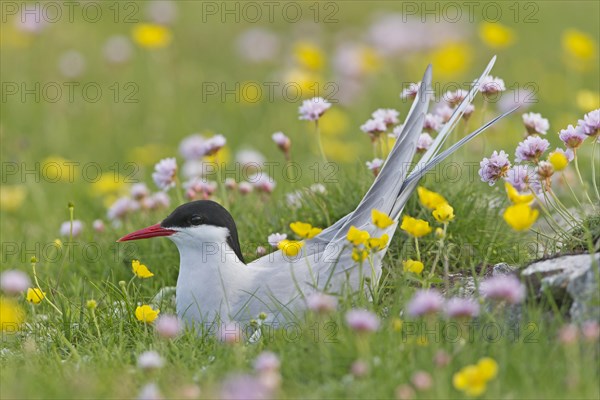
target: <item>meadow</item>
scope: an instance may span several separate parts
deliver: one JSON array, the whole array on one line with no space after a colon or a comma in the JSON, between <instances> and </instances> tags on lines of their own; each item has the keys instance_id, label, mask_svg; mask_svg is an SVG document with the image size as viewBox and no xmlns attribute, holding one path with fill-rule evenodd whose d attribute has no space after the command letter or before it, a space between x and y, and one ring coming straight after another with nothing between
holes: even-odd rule
<instances>
[{"instance_id":1,"label":"meadow","mask_svg":"<svg viewBox=\"0 0 600 400\"><path fill-rule=\"evenodd\" d=\"M0 399L59 398L238 398L599 398L600 317L572 322L566 305L517 281L503 281L500 295L490 290L494 265L505 263L519 270L539 258L571 253L597 253L600 194L599 91L600 4L586 1L496 2L459 3L370 1L294 2L127 1L47 2L2 2L1 95L0 290ZM324 229L354 209L372 184L412 104L411 84L419 81L429 63L433 68L433 103L416 162L457 105L450 97L468 89L495 54L497 58L488 91L475 97L469 116L460 120L449 138L452 143L516 104L521 106L426 175L402 213L428 225L423 233L403 222L389 244L376 293L371 297L352 294L329 296L287 325L273 329L258 314L252 326L263 333L257 340L184 327L176 315L173 298L180 260L175 246L166 239L116 243L122 235L163 220L176 206L192 199L213 199L226 207L235 219L246 261L277 250L281 241L307 238L294 221ZM315 121L301 119L303 100L324 97L330 105ZM472 299L462 303L469 277L474 283ZM414 308L419 295L431 294L424 309ZM380 109L387 110L388 124L371 114ZM173 157L177 169L159 162Z\"/></svg>"}]
</instances>

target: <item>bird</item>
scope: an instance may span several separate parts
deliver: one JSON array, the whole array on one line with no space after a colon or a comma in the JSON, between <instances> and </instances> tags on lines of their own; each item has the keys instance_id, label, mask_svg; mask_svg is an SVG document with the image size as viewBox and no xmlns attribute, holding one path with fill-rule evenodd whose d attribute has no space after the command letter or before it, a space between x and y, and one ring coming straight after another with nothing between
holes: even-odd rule
<instances>
[{"instance_id":1,"label":"bird","mask_svg":"<svg viewBox=\"0 0 600 400\"><path fill-rule=\"evenodd\" d=\"M415 168L409 169L416 152L417 144L432 95L432 65L427 67L415 98L403 125L402 131L371 186L355 209L312 238L305 240L297 255L293 257L280 250L266 255L249 263L245 263L234 218L222 205L210 200L197 200L179 206L161 222L120 237L119 242L159 237L165 237L174 242L179 251L180 263L176 289L176 314L188 324L237 323L249 323L265 313L269 323L280 324L296 320L307 308L307 299L316 294L340 295L365 290L366 285L376 286L382 273L382 260L388 248L373 253L371 262L363 264L352 260L352 247L346 239L351 226L366 231L373 237L385 234L392 238L405 205L413 193L424 174L497 121L512 112L516 107L491 120L444 151L442 146L477 93L482 79L488 75L495 61L494 56L484 71L441 130L430 148L423 154ZM371 222L372 209L385 213L393 222L381 230Z\"/></svg>"}]
</instances>

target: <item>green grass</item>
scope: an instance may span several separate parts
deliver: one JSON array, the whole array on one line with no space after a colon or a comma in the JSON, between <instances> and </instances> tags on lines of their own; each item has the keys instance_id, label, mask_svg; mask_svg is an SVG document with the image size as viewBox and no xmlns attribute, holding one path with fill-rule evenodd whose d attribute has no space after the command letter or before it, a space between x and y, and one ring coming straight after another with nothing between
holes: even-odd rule
<instances>
[{"instance_id":1,"label":"green grass","mask_svg":"<svg viewBox=\"0 0 600 400\"><path fill-rule=\"evenodd\" d=\"M357 296L341 296L338 312L320 320L312 314L298 316L296 328L303 334L296 341L282 329L254 344L224 345L208 335L187 331L171 342L157 337L152 327L138 322L133 315L137 303L148 303L161 288L176 285L179 259L175 246L167 240L150 240L127 244L114 243L119 236L163 219L169 210L134 213L119 228L108 225L104 233L93 233L90 223L97 218L105 219L107 199L78 168L74 181L49 182L40 175L44 158L60 156L84 166L95 162L109 178L117 168L119 182L132 171L134 181L146 182L154 189L150 176L154 163L163 157L177 155L178 141L193 132L219 132L227 136L229 153L249 146L259 150L280 166L274 170L277 186L272 196L231 194L225 203L237 222L245 258L250 261L271 232L289 232L289 222L302 221L324 228L354 209L374 178L363 164L374 157L368 138L357 129L377 107L399 108L403 119L411 105L397 101L403 83L418 80L431 57L431 51L387 59L378 73L366 79L364 92L351 104L334 104L343 117L338 134L325 135L326 139L345 146L332 181L325 183L327 194L308 196L301 208L289 208L285 194L325 180L326 169L315 179L313 167L319 158L313 126L297 120L297 103L279 99L250 104L201 98L201 82L269 81L286 70L299 27L280 21L268 27L279 34L283 43L282 56L267 65L249 65L235 56L233 40L252 24L198 23L199 2L178 3L179 18L172 28L174 40L168 48L154 52L135 47L131 61L115 68L102 59L102 44L113 34L129 35L132 25L104 20L91 25L79 20L54 24L24 47L10 45L10 25L2 23L2 82L66 82L55 67L62 52L74 48L86 57L86 70L77 83L97 82L107 94L115 81L122 90L127 81L138 85L137 103L125 103L104 95L98 103L82 101L21 101L18 96L2 102L0 130L3 188L20 184L27 192L22 204L14 210L0 209L2 244L1 270L18 269L31 273L30 256L38 257L36 268L40 283L62 315L45 302L35 307L22 301L28 323L16 334L3 333L0 342L0 398L134 398L144 383L156 380L166 398L182 398L184 386L200 385L203 399L217 397L222 380L233 373L252 373L252 362L263 349L275 352L281 359L282 384L276 398L393 398L397 386L409 383L415 371L427 371L433 376L433 388L417 393L417 398L463 398L452 385L453 373L485 356L494 358L499 364L498 376L491 382L483 398L599 398L599 343L560 344L557 333L567 321L562 314L530 300L516 317L502 308L484 310L475 327L462 326L464 335L459 341L439 333L457 326L443 318L413 319L405 315L406 304L420 285L402 270L402 261L415 256L413 242L399 230L391 243L385 260L380 295L374 303ZM591 2L564 3L539 1L539 24L515 23L507 10L501 22L514 29L518 40L508 49L488 49L477 39L477 25L465 25L467 45L474 51L464 71L445 81L470 82L495 52L500 56L493 73L507 80L507 86L536 82L539 100L531 109L549 118L551 149L560 144L556 132L587 112L575 104L579 90L599 91L597 55L586 72L569 70L558 47L563 30L577 28L599 41L598 5ZM553 255L557 248L556 237L514 232L503 221L502 212L508 204L501 187L490 188L480 181L476 171L481 158L502 147L511 155L523 132L520 114L508 118L447 162L460 162L462 174L456 181L446 178L441 167L421 184L444 195L455 209L456 220L449 224L446 249L451 273L481 278L489 266L503 261L520 268L535 259L543 246ZM399 9L400 5L392 2L340 2L340 24L323 25L317 40L327 54L323 80L336 80L331 67L336 39L344 27L367 31L371 11ZM362 341L343 321L346 310L360 306L376 312L383 322L380 330ZM294 184L282 178L283 157L269 138L272 132L282 130L292 138L292 159L302 167L303 177ZM71 244L63 236L63 248L54 247L60 224L69 220L68 202L74 203L74 217L86 223L84 233ZM136 367L137 355L153 348L167 360L164 369L147 375ZM430 270L437 251L437 240L431 235L419 241L426 271ZM149 280L132 280L130 262L139 257L156 275ZM404 213L436 223L414 196ZM591 182L591 145L579 151L584 180ZM350 372L353 361L366 360L370 370L366 378L354 378ZM573 235L582 239L590 229L597 240L597 215ZM480 98L476 100L477 113L460 132L475 128L482 119ZM443 368L435 365L434 356L440 349L451 355L451 362ZM85 304L90 298L98 301L97 326ZM140 158L139 146L156 145L154 153ZM565 187L556 190L569 206L574 205ZM159 305L163 314L175 312L168 299ZM500 338L487 338L491 327L502 327ZM486 119L496 114L495 106L488 108ZM571 250L590 249L577 242ZM11 174L7 167L18 166L18 173ZM441 263L436 268L436 278L442 275ZM127 294L119 285L127 281ZM400 318L403 329L394 329Z\"/></svg>"}]
</instances>

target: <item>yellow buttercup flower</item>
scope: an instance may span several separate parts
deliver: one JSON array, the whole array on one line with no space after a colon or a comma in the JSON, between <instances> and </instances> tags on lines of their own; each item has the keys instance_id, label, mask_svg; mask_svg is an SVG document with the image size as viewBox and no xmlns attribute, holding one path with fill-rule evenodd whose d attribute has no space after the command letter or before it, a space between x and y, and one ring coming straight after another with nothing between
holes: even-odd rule
<instances>
[{"instance_id":1,"label":"yellow buttercup flower","mask_svg":"<svg viewBox=\"0 0 600 400\"><path fill-rule=\"evenodd\" d=\"M158 316L161 310L157 309L155 310L149 305L143 305L137 307L135 311L135 315L137 320L145 323L152 323Z\"/></svg>"},{"instance_id":2,"label":"yellow buttercup flower","mask_svg":"<svg viewBox=\"0 0 600 400\"><path fill-rule=\"evenodd\" d=\"M368 254L369 254L367 250L361 250L357 248L354 248L352 254L352 259L357 262L361 262L365 260L368 256Z\"/></svg>"},{"instance_id":3,"label":"yellow buttercup flower","mask_svg":"<svg viewBox=\"0 0 600 400\"><path fill-rule=\"evenodd\" d=\"M573 29L567 29L562 36L562 44L563 48L567 54L581 61L590 61L595 57L597 45L591 36L583 32Z\"/></svg>"},{"instance_id":4,"label":"yellow buttercup flower","mask_svg":"<svg viewBox=\"0 0 600 400\"><path fill-rule=\"evenodd\" d=\"M93 299L91 299L86 302L86 308L93 310L97 308L97 301Z\"/></svg>"},{"instance_id":5,"label":"yellow buttercup flower","mask_svg":"<svg viewBox=\"0 0 600 400\"><path fill-rule=\"evenodd\" d=\"M533 194L521 194L509 183L505 181L505 187L509 200L514 204L530 204L535 198Z\"/></svg>"},{"instance_id":6,"label":"yellow buttercup flower","mask_svg":"<svg viewBox=\"0 0 600 400\"><path fill-rule=\"evenodd\" d=\"M302 66L308 69L313 70L319 70L323 68L324 62L325 57L322 51L319 47L312 43L308 42L298 42L294 47L294 55L298 63Z\"/></svg>"},{"instance_id":7,"label":"yellow buttercup flower","mask_svg":"<svg viewBox=\"0 0 600 400\"><path fill-rule=\"evenodd\" d=\"M484 357L486 358L481 358L478 362L477 366L481 375L485 378L483 379L491 380L497 376L498 369L498 365L496 361L488 357Z\"/></svg>"},{"instance_id":8,"label":"yellow buttercup flower","mask_svg":"<svg viewBox=\"0 0 600 400\"><path fill-rule=\"evenodd\" d=\"M556 171L560 171L564 170L567 166L569 161L565 154L557 151L549 154L548 159L548 160L552 165L553 169Z\"/></svg>"},{"instance_id":9,"label":"yellow buttercup flower","mask_svg":"<svg viewBox=\"0 0 600 400\"><path fill-rule=\"evenodd\" d=\"M499 23L495 23L483 22L479 27L479 35L482 41L488 46L492 48L504 48L510 46L514 41L514 36L513 30L508 27L504 25Z\"/></svg>"},{"instance_id":10,"label":"yellow buttercup flower","mask_svg":"<svg viewBox=\"0 0 600 400\"><path fill-rule=\"evenodd\" d=\"M163 25L146 23L142 23L134 27L132 34L134 41L139 45L146 48L153 49L163 48L169 45L172 39L172 35L169 29Z\"/></svg>"},{"instance_id":11,"label":"yellow buttercup flower","mask_svg":"<svg viewBox=\"0 0 600 400\"><path fill-rule=\"evenodd\" d=\"M370 249L374 251L379 251L384 249L387 245L389 241L389 235L385 234L378 238L370 238L365 242L365 246L369 249Z\"/></svg>"},{"instance_id":12,"label":"yellow buttercup flower","mask_svg":"<svg viewBox=\"0 0 600 400\"><path fill-rule=\"evenodd\" d=\"M143 279L153 277L154 275L147 267L146 265L142 264L141 264L139 260L132 260L132 272L138 277Z\"/></svg>"},{"instance_id":13,"label":"yellow buttercup flower","mask_svg":"<svg viewBox=\"0 0 600 400\"><path fill-rule=\"evenodd\" d=\"M423 187L419 186L417 189L418 196L421 203L427 208L433 210L439 206L448 202L443 196L438 193L429 190Z\"/></svg>"},{"instance_id":14,"label":"yellow buttercup flower","mask_svg":"<svg viewBox=\"0 0 600 400\"><path fill-rule=\"evenodd\" d=\"M354 226L351 226L347 234L347 240L351 242L354 246L358 246L365 243L370 237L370 234L366 231L360 230Z\"/></svg>"},{"instance_id":15,"label":"yellow buttercup flower","mask_svg":"<svg viewBox=\"0 0 600 400\"><path fill-rule=\"evenodd\" d=\"M507 208L503 216L505 221L515 230L520 231L524 231L530 229L537 219L539 215L539 211L531 208L528 204L522 203L513 205Z\"/></svg>"},{"instance_id":16,"label":"yellow buttercup flower","mask_svg":"<svg viewBox=\"0 0 600 400\"><path fill-rule=\"evenodd\" d=\"M0 210L7 211L15 211L19 209L24 201L25 200L27 191L24 185L10 185L6 186L2 186L2 190L0 190Z\"/></svg>"},{"instance_id":17,"label":"yellow buttercup flower","mask_svg":"<svg viewBox=\"0 0 600 400\"><path fill-rule=\"evenodd\" d=\"M429 222L420 219L416 219L409 216L404 216L401 226L401 229L405 231L414 237L418 238L426 235L431 233L432 229L429 224Z\"/></svg>"},{"instance_id":18,"label":"yellow buttercup flower","mask_svg":"<svg viewBox=\"0 0 600 400\"><path fill-rule=\"evenodd\" d=\"M299 87L301 92L300 94L302 98L310 98L314 97L322 86L320 83L322 79L319 75L313 72L300 69L290 69L285 75L284 79L286 83L291 84L295 87Z\"/></svg>"},{"instance_id":19,"label":"yellow buttercup flower","mask_svg":"<svg viewBox=\"0 0 600 400\"><path fill-rule=\"evenodd\" d=\"M297 256L300 252L301 248L304 246L304 242L300 241L288 240L286 239L279 242L277 246L282 252L285 255L289 257L293 257Z\"/></svg>"},{"instance_id":20,"label":"yellow buttercup flower","mask_svg":"<svg viewBox=\"0 0 600 400\"><path fill-rule=\"evenodd\" d=\"M446 223L451 221L455 218L454 211L453 207L446 203L440 205L434 210L432 214L437 221L439 222Z\"/></svg>"},{"instance_id":21,"label":"yellow buttercup flower","mask_svg":"<svg viewBox=\"0 0 600 400\"><path fill-rule=\"evenodd\" d=\"M41 164L41 174L45 180L52 183L59 182L74 182L78 176L77 167L76 163L68 160L60 156L51 156L44 159Z\"/></svg>"},{"instance_id":22,"label":"yellow buttercup flower","mask_svg":"<svg viewBox=\"0 0 600 400\"><path fill-rule=\"evenodd\" d=\"M127 179L126 177L119 175L115 176L115 174L107 172L107 173L102 174L100 178L96 181L92 183L91 188L92 194L98 196L108 195L115 194L122 194L126 192L127 184L125 183Z\"/></svg>"},{"instance_id":23,"label":"yellow buttercup flower","mask_svg":"<svg viewBox=\"0 0 600 400\"><path fill-rule=\"evenodd\" d=\"M317 228L308 223L298 222L294 222L289 225L292 231L302 238L310 239L319 234L322 230L321 228Z\"/></svg>"},{"instance_id":24,"label":"yellow buttercup flower","mask_svg":"<svg viewBox=\"0 0 600 400\"><path fill-rule=\"evenodd\" d=\"M403 270L406 272L411 272L418 275L421 274L424 268L424 264L422 262L409 259L410 260L403 261Z\"/></svg>"},{"instance_id":25,"label":"yellow buttercup flower","mask_svg":"<svg viewBox=\"0 0 600 400\"><path fill-rule=\"evenodd\" d=\"M46 293L41 290L38 288L28 288L26 296L26 300L31 303L33 304L37 304L41 303L46 296Z\"/></svg>"},{"instance_id":26,"label":"yellow buttercup flower","mask_svg":"<svg viewBox=\"0 0 600 400\"><path fill-rule=\"evenodd\" d=\"M497 375L498 365L492 358L483 358L475 365L470 365L466 366L453 375L453 386L458 390L462 391L469 396L476 397L484 393L487 387L487 383Z\"/></svg>"},{"instance_id":27,"label":"yellow buttercup flower","mask_svg":"<svg viewBox=\"0 0 600 400\"><path fill-rule=\"evenodd\" d=\"M388 227L394 223L394 220L390 218L387 214L380 211L376 209L372 209L371 215L373 224L377 226L378 228L383 229L387 228Z\"/></svg>"},{"instance_id":28,"label":"yellow buttercup flower","mask_svg":"<svg viewBox=\"0 0 600 400\"><path fill-rule=\"evenodd\" d=\"M583 89L577 92L576 97L576 103L580 110L586 113L595 109L600 108L600 95L596 92L591 90Z\"/></svg>"},{"instance_id":29,"label":"yellow buttercup flower","mask_svg":"<svg viewBox=\"0 0 600 400\"><path fill-rule=\"evenodd\" d=\"M20 325L24 322L24 314L23 310L15 300L8 298L0 297L0 332L13 332L19 329Z\"/></svg>"},{"instance_id":30,"label":"yellow buttercup flower","mask_svg":"<svg viewBox=\"0 0 600 400\"><path fill-rule=\"evenodd\" d=\"M442 77L451 77L460 75L469 67L473 58L473 50L467 43L458 43L449 43L434 50L429 58L432 64L436 66L438 75Z\"/></svg>"},{"instance_id":31,"label":"yellow buttercup flower","mask_svg":"<svg viewBox=\"0 0 600 400\"><path fill-rule=\"evenodd\" d=\"M326 136L337 136L342 134L348 130L350 124L347 115L342 111L338 108L330 108L319 120L319 127L322 134Z\"/></svg>"}]
</instances>

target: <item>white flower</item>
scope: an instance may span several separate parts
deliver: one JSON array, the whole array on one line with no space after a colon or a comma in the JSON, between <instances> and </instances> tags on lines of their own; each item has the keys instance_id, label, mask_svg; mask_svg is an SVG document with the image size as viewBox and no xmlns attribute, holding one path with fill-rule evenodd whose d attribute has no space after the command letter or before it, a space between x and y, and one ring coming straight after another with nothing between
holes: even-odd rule
<instances>
[{"instance_id":1,"label":"white flower","mask_svg":"<svg viewBox=\"0 0 600 400\"><path fill-rule=\"evenodd\" d=\"M75 237L79 236L82 232L83 228L83 223L79 220L73 220L72 225L72 236ZM70 236L71 232L71 221L66 221L61 224L60 231L60 235L63 236Z\"/></svg>"},{"instance_id":2,"label":"white flower","mask_svg":"<svg viewBox=\"0 0 600 400\"><path fill-rule=\"evenodd\" d=\"M159 369L163 367L164 361L162 357L155 351L147 351L141 354L140 354L137 361L137 365L139 369L146 370L150 370Z\"/></svg>"},{"instance_id":3,"label":"white flower","mask_svg":"<svg viewBox=\"0 0 600 400\"><path fill-rule=\"evenodd\" d=\"M277 247L279 243L287 238L287 234L281 233L274 233L270 235L269 235L267 239L268 243L274 248L278 248Z\"/></svg>"},{"instance_id":4,"label":"white flower","mask_svg":"<svg viewBox=\"0 0 600 400\"><path fill-rule=\"evenodd\" d=\"M331 103L321 97L316 97L311 99L303 101L302 106L299 107L299 111L300 115L299 120L305 120L316 121L331 107Z\"/></svg>"},{"instance_id":5,"label":"white flower","mask_svg":"<svg viewBox=\"0 0 600 400\"><path fill-rule=\"evenodd\" d=\"M117 64L121 64L126 62L130 59L133 52L133 46L131 42L127 36L121 35L116 35L110 37L106 42L104 46L103 52L105 57L109 63Z\"/></svg>"},{"instance_id":6,"label":"white flower","mask_svg":"<svg viewBox=\"0 0 600 400\"><path fill-rule=\"evenodd\" d=\"M31 287L31 282L27 274L21 271L17 270L6 270L0 274L0 289L7 294L16 295L25 291Z\"/></svg>"},{"instance_id":7,"label":"white flower","mask_svg":"<svg viewBox=\"0 0 600 400\"><path fill-rule=\"evenodd\" d=\"M163 397L156 383L152 382L144 385L141 389L138 395L137 400L162 400Z\"/></svg>"},{"instance_id":8,"label":"white flower","mask_svg":"<svg viewBox=\"0 0 600 400\"><path fill-rule=\"evenodd\" d=\"M162 190L167 190L175 186L175 182L177 169L177 164L175 158L165 158L158 162L155 166L155 172L151 175L156 185Z\"/></svg>"},{"instance_id":9,"label":"white flower","mask_svg":"<svg viewBox=\"0 0 600 400\"><path fill-rule=\"evenodd\" d=\"M315 183L310 186L310 189L313 193L324 194L326 193L326 188L323 184L319 183Z\"/></svg>"},{"instance_id":10,"label":"white flower","mask_svg":"<svg viewBox=\"0 0 600 400\"><path fill-rule=\"evenodd\" d=\"M286 194L286 201L287 205L293 208L298 208L302 206L302 201L303 193L298 190L293 192Z\"/></svg>"},{"instance_id":11,"label":"white flower","mask_svg":"<svg viewBox=\"0 0 600 400\"><path fill-rule=\"evenodd\" d=\"M184 177L188 179L200 177L204 175L207 171L211 171L209 165L200 159L194 160L188 160L183 164L182 169L182 173Z\"/></svg>"}]
</instances>

